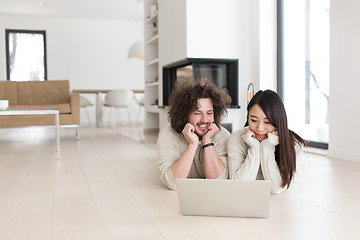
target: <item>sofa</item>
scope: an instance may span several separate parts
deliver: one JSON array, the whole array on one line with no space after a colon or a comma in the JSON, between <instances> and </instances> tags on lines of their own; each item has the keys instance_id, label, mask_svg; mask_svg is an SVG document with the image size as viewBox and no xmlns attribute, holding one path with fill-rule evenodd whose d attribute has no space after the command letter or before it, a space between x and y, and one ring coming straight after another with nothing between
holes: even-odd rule
<instances>
[{"instance_id":1,"label":"sofa","mask_svg":"<svg viewBox=\"0 0 360 240\"><path fill-rule=\"evenodd\" d=\"M80 123L80 115L79 94L74 93L70 94L69 80L48 80L44 81L23 81L19 82L11 81L0 81L0 100L9 100L9 105L8 109L59 109L59 116L60 126L67 126L78 127ZM12 127L35 126L40 126L55 125L55 120L53 115L20 115L18 116L0 116L0 127Z\"/></svg>"}]
</instances>

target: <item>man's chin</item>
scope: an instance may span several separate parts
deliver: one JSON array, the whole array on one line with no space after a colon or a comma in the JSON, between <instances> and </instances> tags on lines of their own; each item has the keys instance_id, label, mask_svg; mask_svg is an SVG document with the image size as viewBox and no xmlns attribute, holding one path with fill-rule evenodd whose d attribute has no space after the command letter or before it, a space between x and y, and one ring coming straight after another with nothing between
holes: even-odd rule
<instances>
[{"instance_id":1,"label":"man's chin","mask_svg":"<svg viewBox=\"0 0 360 240\"><path fill-rule=\"evenodd\" d=\"M207 129L205 130L196 130L195 133L200 137L204 136L209 130Z\"/></svg>"}]
</instances>

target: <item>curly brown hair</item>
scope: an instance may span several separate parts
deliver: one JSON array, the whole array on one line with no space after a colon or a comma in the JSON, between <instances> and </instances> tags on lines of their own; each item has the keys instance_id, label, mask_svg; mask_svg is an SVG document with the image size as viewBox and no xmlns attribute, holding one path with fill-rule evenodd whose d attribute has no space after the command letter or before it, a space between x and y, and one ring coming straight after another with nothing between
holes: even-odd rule
<instances>
[{"instance_id":1,"label":"curly brown hair","mask_svg":"<svg viewBox=\"0 0 360 240\"><path fill-rule=\"evenodd\" d=\"M214 121L217 126L220 126L221 119L227 111L227 107L230 106L232 100L230 96L225 89L220 89L214 84L209 82L204 85L190 81L178 81L175 87L170 96L169 101L170 108L168 113L168 117L172 127L174 128L176 132L181 133L183 129L188 122L189 117L192 112L198 109L198 98L211 98L213 105L214 117Z\"/></svg>"}]
</instances>

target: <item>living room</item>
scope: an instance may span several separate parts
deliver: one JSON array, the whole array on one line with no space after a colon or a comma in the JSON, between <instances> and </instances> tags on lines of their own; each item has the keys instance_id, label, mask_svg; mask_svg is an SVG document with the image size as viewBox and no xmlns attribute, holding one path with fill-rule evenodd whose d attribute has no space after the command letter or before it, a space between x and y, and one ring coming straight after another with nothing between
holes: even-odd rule
<instances>
[{"instance_id":1,"label":"living room","mask_svg":"<svg viewBox=\"0 0 360 240\"><path fill-rule=\"evenodd\" d=\"M62 160L56 161L53 130L44 128L1 129L0 166L0 200L2 207L0 214L0 239L234 239L239 237L259 239L359 239L358 229L360 225L359 192L354 184L359 181L360 155L356 150L357 142L356 133L348 133L354 127L352 122L360 116L356 92L359 87L357 64L360 51L359 42L360 4L354 0L339 1L331 0L330 24L330 59L329 148L326 152L326 156L307 153L299 164L294 184L284 194L272 196L269 219L250 219L195 217L184 217L179 213L176 193L163 187L157 175L155 163L157 155L153 142L148 145L132 140L138 138L144 141L140 128L146 125L146 121L134 128L123 125L113 128L80 127L81 140L77 141L70 129L61 129ZM276 1L228 0L223 2L199 0L185 1L159 1L159 14L168 24L158 28L162 31L159 62L161 66L186 57L239 58L239 109L230 109L228 118L233 119L233 130L242 127L246 117L246 90L249 83L254 83L257 89L276 88ZM119 88L144 89L144 61L127 58L127 51L133 43L144 38L144 21L147 15L141 11L142 19L129 21L109 19L17 15L0 13L0 44L5 47L5 29L30 29L47 30L48 80L69 80L71 89L115 89ZM194 7L207 4L214 6L201 13L198 17L208 20L211 24L194 35L186 35L187 31L198 31L200 23L184 16L186 5ZM0 75L6 80L6 60L4 54L0 61ZM226 34L235 34L229 39L217 37L216 31ZM164 114L160 112L157 126L163 125ZM180 25L180 15L190 23ZM134 104L132 111L134 120L138 110ZM81 115L82 124L86 125L86 115ZM89 114L95 122L95 108ZM217 48L219 42L226 43ZM90 97L91 101L95 102L95 97ZM352 126L349 131L345 126Z\"/></svg>"}]
</instances>

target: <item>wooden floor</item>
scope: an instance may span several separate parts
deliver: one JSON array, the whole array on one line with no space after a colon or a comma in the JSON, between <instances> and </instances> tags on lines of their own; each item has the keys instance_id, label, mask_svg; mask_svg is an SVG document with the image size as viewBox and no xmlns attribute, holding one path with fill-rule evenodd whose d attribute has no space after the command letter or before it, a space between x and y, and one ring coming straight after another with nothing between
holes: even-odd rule
<instances>
[{"instance_id":1,"label":"wooden floor","mask_svg":"<svg viewBox=\"0 0 360 240\"><path fill-rule=\"evenodd\" d=\"M20 239L53 240L106 240L117 240L208 239L292 239L360 239L360 164L331 159L319 155L305 154L299 163L296 178L290 189L280 195L271 195L270 217L266 219L211 217L186 217L181 215L176 193L163 187L156 172L155 162L157 157L155 142L156 136L144 136L141 131L141 127L93 128L84 127L80 128L81 140L76 142L73 129L61 129L61 161L56 160L55 132L53 128L46 127L16 129L0 129L0 240Z\"/></svg>"}]
</instances>

